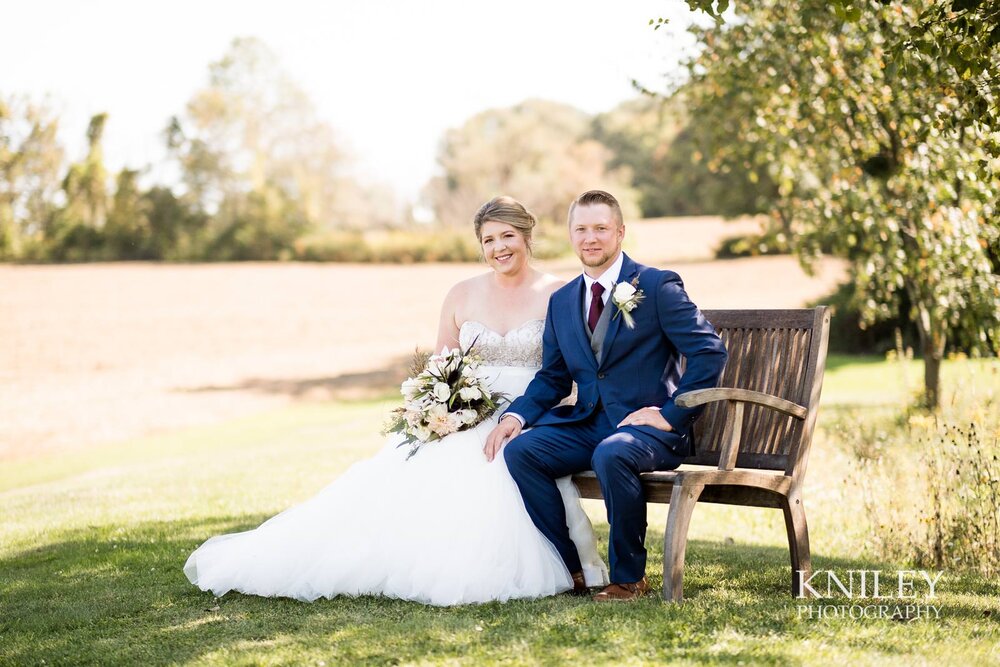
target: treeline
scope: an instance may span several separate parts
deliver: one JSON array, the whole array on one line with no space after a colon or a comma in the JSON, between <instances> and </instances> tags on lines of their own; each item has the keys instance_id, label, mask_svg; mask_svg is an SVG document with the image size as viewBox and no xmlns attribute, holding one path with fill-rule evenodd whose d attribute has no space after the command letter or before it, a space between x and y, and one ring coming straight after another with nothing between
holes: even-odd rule
<instances>
[{"instance_id":1,"label":"treeline","mask_svg":"<svg viewBox=\"0 0 1000 667\"><path fill-rule=\"evenodd\" d=\"M110 174L103 159L102 140L108 119L103 113L92 118L87 129L88 150L82 160L67 163L57 136L58 120L44 105L17 98L0 98L0 259L51 261L133 260L237 260L290 258L301 251L302 238L321 230L393 224L398 221L398 207L389 193L361 185L348 175L349 163L329 126L318 117L312 103L281 68L273 54L256 39L237 39L223 59L209 67L208 84L193 95L182 112L170 118L162 135L170 158L164 170L175 175L171 183L148 183L146 170L128 169Z\"/></svg>"},{"instance_id":2,"label":"treeline","mask_svg":"<svg viewBox=\"0 0 1000 667\"><path fill-rule=\"evenodd\" d=\"M759 211L762 188L742 173L713 173L699 157L682 101L641 97L595 117L563 104L536 99L479 114L443 137L438 155L439 175L426 185L421 202L432 212L433 223L415 223L408 207L386 188L366 186L351 176L351 163L335 134L265 45L254 39L238 39L221 60L210 65L207 84L193 95L182 112L169 118L162 136L170 158L154 171L171 175L170 182L150 182L150 167L109 172L101 145L109 119L106 114L94 115L87 129L87 153L71 162L58 138L58 117L43 103L13 96L0 96L0 260L72 262L122 260L224 261L237 260L398 261L470 260L479 254L467 224L479 204L498 193L515 193L545 222L562 222L567 201L584 189L601 185L619 194L630 216L729 214ZM542 256L564 250L553 234L543 234Z\"/></svg>"}]
</instances>

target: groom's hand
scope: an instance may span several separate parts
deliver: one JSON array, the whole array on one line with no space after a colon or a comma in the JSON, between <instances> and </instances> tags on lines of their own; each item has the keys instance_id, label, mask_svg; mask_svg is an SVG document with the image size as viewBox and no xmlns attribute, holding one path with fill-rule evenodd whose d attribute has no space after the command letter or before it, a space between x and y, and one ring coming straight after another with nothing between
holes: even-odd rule
<instances>
[{"instance_id":1,"label":"groom's hand","mask_svg":"<svg viewBox=\"0 0 1000 667\"><path fill-rule=\"evenodd\" d=\"M635 411L626 416L617 426L619 428L625 426L649 426L663 431L670 432L674 430L670 423L663 417L659 407L646 407Z\"/></svg>"},{"instance_id":2,"label":"groom's hand","mask_svg":"<svg viewBox=\"0 0 1000 667\"><path fill-rule=\"evenodd\" d=\"M487 439L484 449L484 453L488 461L492 462L502 447L506 442L520 434L522 427L520 420L511 416L507 416L506 418L502 418L496 427L492 430Z\"/></svg>"}]
</instances>

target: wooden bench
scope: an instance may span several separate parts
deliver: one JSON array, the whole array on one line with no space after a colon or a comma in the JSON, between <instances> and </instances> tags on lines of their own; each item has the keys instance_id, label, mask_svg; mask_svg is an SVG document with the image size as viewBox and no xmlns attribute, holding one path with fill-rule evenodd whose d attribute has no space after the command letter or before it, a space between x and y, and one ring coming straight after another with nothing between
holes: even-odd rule
<instances>
[{"instance_id":1,"label":"wooden bench","mask_svg":"<svg viewBox=\"0 0 1000 667\"><path fill-rule=\"evenodd\" d=\"M678 470L646 473L641 476L647 502L670 503L664 538L663 599L680 602L683 590L683 574L688 528L697 501L746 506L778 508L784 512L792 570L792 595L800 594L798 571L804 571L806 580L812 572L806 518L802 497L802 486L819 405L828 341L830 316L827 306L810 309L784 310L703 310L723 339L730 357L717 388L693 391L677 397L677 404L686 407L707 405L695 424L695 452ZM583 498L602 499L596 475L589 471L573 476Z\"/></svg>"}]
</instances>

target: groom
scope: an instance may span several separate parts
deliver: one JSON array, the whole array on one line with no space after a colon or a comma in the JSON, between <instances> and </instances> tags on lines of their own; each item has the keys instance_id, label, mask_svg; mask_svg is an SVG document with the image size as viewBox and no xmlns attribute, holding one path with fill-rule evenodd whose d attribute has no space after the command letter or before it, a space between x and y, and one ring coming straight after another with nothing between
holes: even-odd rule
<instances>
[{"instance_id":1,"label":"groom","mask_svg":"<svg viewBox=\"0 0 1000 667\"><path fill-rule=\"evenodd\" d=\"M714 329L688 297L677 274L639 265L620 251L625 229L619 204L611 194L594 189L579 196L569 209L569 230L572 244L583 265L584 274L551 294L543 336L543 365L524 393L511 404L487 440L484 450L490 461L508 439L504 457L534 523L557 549L573 576L575 594L587 594L581 563L568 531L563 503L554 479L588 469L595 470L606 504L610 527L609 553L611 584L594 596L595 600L633 600L648 592L645 570L646 503L638 475L645 471L675 469L691 451L691 425L699 410L681 408L673 401L679 393L715 386L728 356ZM555 407L569 393L574 380L578 384L576 405ZM681 374L680 356L686 357L686 370Z\"/></svg>"}]
</instances>

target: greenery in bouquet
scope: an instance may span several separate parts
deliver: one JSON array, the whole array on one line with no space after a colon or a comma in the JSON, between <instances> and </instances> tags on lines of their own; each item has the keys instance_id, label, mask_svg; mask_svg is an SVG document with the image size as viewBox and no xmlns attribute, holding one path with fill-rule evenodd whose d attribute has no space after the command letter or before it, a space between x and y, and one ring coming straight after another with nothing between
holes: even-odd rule
<instances>
[{"instance_id":1,"label":"greenery in bouquet","mask_svg":"<svg viewBox=\"0 0 1000 667\"><path fill-rule=\"evenodd\" d=\"M500 401L505 398L504 393L491 391L486 373L481 365L481 359L472 353L475 342L467 349L444 349L437 355L416 354L411 369L411 375L400 385L405 404L393 410L383 433L399 433L406 437L398 446L410 446L407 461L425 444L441 439L450 434L475 427L495 412Z\"/></svg>"}]
</instances>

